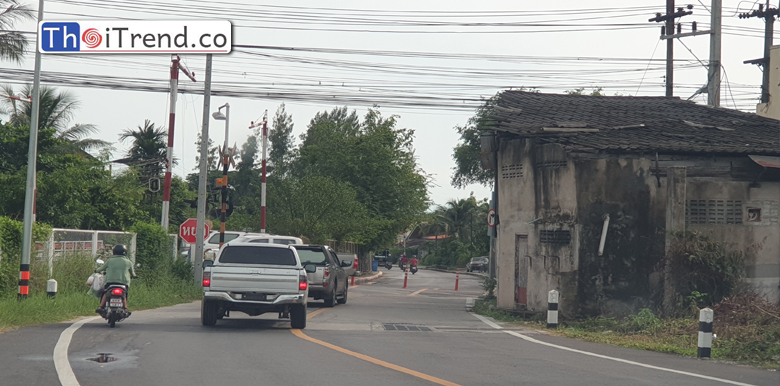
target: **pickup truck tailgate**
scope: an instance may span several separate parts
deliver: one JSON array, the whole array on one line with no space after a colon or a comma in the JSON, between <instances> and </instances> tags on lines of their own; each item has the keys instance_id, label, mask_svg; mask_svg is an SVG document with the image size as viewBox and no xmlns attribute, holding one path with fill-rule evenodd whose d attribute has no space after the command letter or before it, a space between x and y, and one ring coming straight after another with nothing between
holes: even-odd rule
<instances>
[{"instance_id":1,"label":"pickup truck tailgate","mask_svg":"<svg viewBox=\"0 0 780 386\"><path fill-rule=\"evenodd\" d=\"M245 292L284 293L297 293L299 290L299 279L300 271L289 267L276 267L264 265L260 266L242 265L238 266L222 265L211 267L211 278L210 289L218 291Z\"/></svg>"}]
</instances>

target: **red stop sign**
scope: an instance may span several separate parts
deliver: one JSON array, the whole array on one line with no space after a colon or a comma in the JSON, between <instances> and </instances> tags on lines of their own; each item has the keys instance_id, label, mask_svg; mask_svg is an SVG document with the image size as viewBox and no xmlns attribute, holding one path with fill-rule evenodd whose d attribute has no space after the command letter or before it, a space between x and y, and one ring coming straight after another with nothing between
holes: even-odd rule
<instances>
[{"instance_id":1,"label":"red stop sign","mask_svg":"<svg viewBox=\"0 0 780 386\"><path fill-rule=\"evenodd\" d=\"M188 219L180 225L180 230L179 235L182 239L191 244L195 243L196 241L197 219L191 218ZM208 236L210 232L210 228L208 224L204 224L204 238Z\"/></svg>"}]
</instances>

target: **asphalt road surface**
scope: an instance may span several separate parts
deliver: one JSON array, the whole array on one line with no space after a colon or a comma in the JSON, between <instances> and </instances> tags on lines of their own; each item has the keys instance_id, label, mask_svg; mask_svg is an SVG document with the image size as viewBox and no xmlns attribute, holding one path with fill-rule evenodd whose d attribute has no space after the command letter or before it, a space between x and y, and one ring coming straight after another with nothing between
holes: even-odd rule
<instances>
[{"instance_id":1,"label":"asphalt road surface","mask_svg":"<svg viewBox=\"0 0 780 386\"><path fill-rule=\"evenodd\" d=\"M350 288L347 304L325 309L320 301L310 301L308 327L304 330L291 330L287 321L277 319L275 313L252 318L236 312L213 327L200 325L200 303L195 303L135 313L111 330L102 319L91 319L78 325L70 322L19 329L0 335L0 385L129 386L152 385L316 385L320 386L413 385L675 385L780 385L780 374L754 368L595 344L549 336L543 332L503 324L468 313L466 306L481 294L480 278L461 274L459 291L454 291L455 274L422 270L408 278L408 288L403 289L403 274L395 267L378 280ZM114 360L105 364L94 361L102 354Z\"/></svg>"}]
</instances>

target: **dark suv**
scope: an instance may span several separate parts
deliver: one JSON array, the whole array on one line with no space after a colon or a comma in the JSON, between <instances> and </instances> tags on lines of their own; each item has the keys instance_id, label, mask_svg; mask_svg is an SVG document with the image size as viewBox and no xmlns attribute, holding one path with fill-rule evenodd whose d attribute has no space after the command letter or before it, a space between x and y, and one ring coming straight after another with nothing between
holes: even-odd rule
<instances>
[{"instance_id":1,"label":"dark suv","mask_svg":"<svg viewBox=\"0 0 780 386\"><path fill-rule=\"evenodd\" d=\"M489 259L486 257L476 257L471 259L469 263L466 266L467 272L473 272L475 271L484 272L488 271Z\"/></svg>"},{"instance_id":2,"label":"dark suv","mask_svg":"<svg viewBox=\"0 0 780 386\"><path fill-rule=\"evenodd\" d=\"M341 260L333 249L327 246L317 245L293 245L299 256L302 265L312 264L317 267L316 272L308 273L309 297L313 297L316 300L323 299L326 307L333 307L336 303L343 304L347 302L348 284L348 277L354 274L353 261Z\"/></svg>"}]
</instances>

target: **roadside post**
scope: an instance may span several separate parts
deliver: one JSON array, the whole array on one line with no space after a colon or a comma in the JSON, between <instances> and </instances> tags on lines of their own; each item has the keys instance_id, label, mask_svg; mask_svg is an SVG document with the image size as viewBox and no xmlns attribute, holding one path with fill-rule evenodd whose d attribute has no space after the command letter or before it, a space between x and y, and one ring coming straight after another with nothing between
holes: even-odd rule
<instances>
[{"instance_id":1,"label":"roadside post","mask_svg":"<svg viewBox=\"0 0 780 386\"><path fill-rule=\"evenodd\" d=\"M456 269L456 278L455 287L455 291L458 291L459 289L459 269L460 268Z\"/></svg>"},{"instance_id":2,"label":"roadside post","mask_svg":"<svg viewBox=\"0 0 780 386\"><path fill-rule=\"evenodd\" d=\"M47 282L47 296L51 298L53 298L56 296L58 284L56 280L54 279L49 279Z\"/></svg>"},{"instance_id":3,"label":"roadside post","mask_svg":"<svg viewBox=\"0 0 780 386\"><path fill-rule=\"evenodd\" d=\"M556 290L552 290L548 292L548 305L547 324L547 328L552 328L557 329L558 325L558 314L559 292Z\"/></svg>"},{"instance_id":4,"label":"roadside post","mask_svg":"<svg viewBox=\"0 0 780 386\"><path fill-rule=\"evenodd\" d=\"M405 269L404 274L404 282L403 287L404 289L407 288L408 276L408 265Z\"/></svg>"},{"instance_id":5,"label":"roadside post","mask_svg":"<svg viewBox=\"0 0 780 386\"><path fill-rule=\"evenodd\" d=\"M697 358L711 358L711 351L713 336L713 329L714 313L712 309L708 308L705 308L700 310Z\"/></svg>"}]
</instances>

